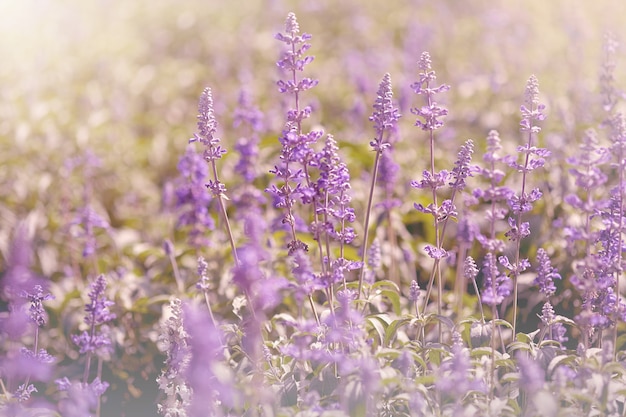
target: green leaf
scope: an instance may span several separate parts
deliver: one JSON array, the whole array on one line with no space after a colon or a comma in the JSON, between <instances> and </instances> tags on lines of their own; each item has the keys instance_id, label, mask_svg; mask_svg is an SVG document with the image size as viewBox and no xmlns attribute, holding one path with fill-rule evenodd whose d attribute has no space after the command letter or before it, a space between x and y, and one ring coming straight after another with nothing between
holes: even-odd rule
<instances>
[{"instance_id":1,"label":"green leaf","mask_svg":"<svg viewBox=\"0 0 626 417\"><path fill-rule=\"evenodd\" d=\"M393 290L386 289L381 291L381 294L388 299L391 303L394 314L398 315L401 314L401 310L400 297L399 293L397 291Z\"/></svg>"},{"instance_id":2,"label":"green leaf","mask_svg":"<svg viewBox=\"0 0 626 417\"><path fill-rule=\"evenodd\" d=\"M520 341L516 341L511 343L507 346L507 351L512 352L518 350L526 351L530 352L532 348L529 342ZM527 335L523 334L523 336L527 339ZM522 335L522 334L517 334L519 335L517 336Z\"/></svg>"},{"instance_id":3,"label":"green leaf","mask_svg":"<svg viewBox=\"0 0 626 417\"><path fill-rule=\"evenodd\" d=\"M381 313L379 314L369 315L366 317L366 321L373 329L377 333L378 337L378 345L384 345L385 336L386 332L386 329L389 325L389 320L386 313Z\"/></svg>"},{"instance_id":4,"label":"green leaf","mask_svg":"<svg viewBox=\"0 0 626 417\"><path fill-rule=\"evenodd\" d=\"M398 329L412 321L412 316L402 316L404 317L392 321L385 331L384 344L385 347L390 347L392 342L396 338Z\"/></svg>"},{"instance_id":5,"label":"green leaf","mask_svg":"<svg viewBox=\"0 0 626 417\"><path fill-rule=\"evenodd\" d=\"M547 371L548 375L551 375L557 367L562 365L571 363L575 363L576 359L576 357L571 355L556 355L550 362L547 368Z\"/></svg>"}]
</instances>

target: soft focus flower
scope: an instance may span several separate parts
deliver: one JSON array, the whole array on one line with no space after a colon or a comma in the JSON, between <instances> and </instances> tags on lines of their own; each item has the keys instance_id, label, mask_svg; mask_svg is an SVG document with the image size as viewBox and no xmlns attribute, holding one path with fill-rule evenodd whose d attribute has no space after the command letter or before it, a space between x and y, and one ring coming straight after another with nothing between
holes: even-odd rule
<instances>
[{"instance_id":1,"label":"soft focus flower","mask_svg":"<svg viewBox=\"0 0 626 417\"><path fill-rule=\"evenodd\" d=\"M85 307L86 315L84 321L89 327L89 331L86 330L77 335L72 335L72 340L79 348L81 354L90 353L95 353L99 351L111 351L111 339L108 333L108 328L105 324L116 318L115 314L110 312L108 308L115 304L107 298L105 293L106 287L106 279L102 273L91 285L89 295L90 302Z\"/></svg>"},{"instance_id":2,"label":"soft focus flower","mask_svg":"<svg viewBox=\"0 0 626 417\"><path fill-rule=\"evenodd\" d=\"M550 260L546 252L543 248L539 248L537 252L537 262L540 264L537 268L537 275L534 281L534 284L539 286L540 292L544 293L548 298L555 294L556 288L554 281L556 279L560 280L561 276L556 268L552 267Z\"/></svg>"},{"instance_id":3,"label":"soft focus flower","mask_svg":"<svg viewBox=\"0 0 626 417\"><path fill-rule=\"evenodd\" d=\"M71 222L70 225L72 233L72 236L82 238L84 241L84 248L82 253L83 257L89 257L95 254L97 248L96 233L95 229L99 228L107 231L110 229L110 225L108 221L94 210L91 206L85 205L77 214ZM79 227L71 227L73 226L81 226Z\"/></svg>"},{"instance_id":4,"label":"soft focus flower","mask_svg":"<svg viewBox=\"0 0 626 417\"><path fill-rule=\"evenodd\" d=\"M498 270L495 257L490 251L484 258L482 271L484 278L482 296L482 301L488 305L497 305L501 304L503 300L511 294L512 288L512 281L505 275L500 273Z\"/></svg>"},{"instance_id":5,"label":"soft focus flower","mask_svg":"<svg viewBox=\"0 0 626 417\"><path fill-rule=\"evenodd\" d=\"M171 299L169 307L171 316L163 323L157 344L160 350L166 353L165 366L157 380L160 390L165 394L165 398L157 405L157 412L166 417L186 417L192 393L185 377L189 364L190 359L189 336L184 328L182 305L180 299Z\"/></svg>"},{"instance_id":6,"label":"soft focus flower","mask_svg":"<svg viewBox=\"0 0 626 417\"><path fill-rule=\"evenodd\" d=\"M197 247L201 247L206 245L210 242L205 236L208 230L213 230L215 226L214 221L209 211L209 204L212 198L210 193L204 185L208 172L208 167L201 156L195 152L192 146L188 146L177 167L182 177L177 182L177 187L175 191L176 199L176 207L179 211L177 226L190 226L189 236L189 240L192 246Z\"/></svg>"},{"instance_id":7,"label":"soft focus flower","mask_svg":"<svg viewBox=\"0 0 626 417\"><path fill-rule=\"evenodd\" d=\"M519 382L520 388L526 391L527 393L532 394L542 389L545 382L545 372L536 361L528 357L526 353L519 351L516 356L520 377Z\"/></svg>"},{"instance_id":8,"label":"soft focus flower","mask_svg":"<svg viewBox=\"0 0 626 417\"><path fill-rule=\"evenodd\" d=\"M107 389L110 384L97 378L88 384L76 381L72 382L66 377L55 381L59 390L66 392L66 396L59 402L59 410L64 417L83 417L93 415L97 406L99 399Z\"/></svg>"},{"instance_id":9,"label":"soft focus flower","mask_svg":"<svg viewBox=\"0 0 626 417\"><path fill-rule=\"evenodd\" d=\"M408 299L411 301L417 301L419 297L420 293L420 289L419 285L417 281L413 280L410 285Z\"/></svg>"},{"instance_id":10,"label":"soft focus flower","mask_svg":"<svg viewBox=\"0 0 626 417\"><path fill-rule=\"evenodd\" d=\"M45 310L42 303L45 301L50 300L54 298L50 293L44 291L41 285L35 285L31 292L27 291L22 291L22 297L26 298L30 301L29 314L29 319L39 327L41 327L45 324L47 319Z\"/></svg>"},{"instance_id":11,"label":"soft focus flower","mask_svg":"<svg viewBox=\"0 0 626 417\"><path fill-rule=\"evenodd\" d=\"M196 306L185 304L183 308L183 314L182 318L186 332L189 336L189 347L191 358L184 374L187 382L193 393L188 410L188 417L204 417L208 415L217 416L222 415L219 408L220 403L227 407L235 405L238 401L238 394L234 389L232 371L221 361L220 356L222 347L220 342L223 338L219 329L214 326L207 311Z\"/></svg>"}]
</instances>

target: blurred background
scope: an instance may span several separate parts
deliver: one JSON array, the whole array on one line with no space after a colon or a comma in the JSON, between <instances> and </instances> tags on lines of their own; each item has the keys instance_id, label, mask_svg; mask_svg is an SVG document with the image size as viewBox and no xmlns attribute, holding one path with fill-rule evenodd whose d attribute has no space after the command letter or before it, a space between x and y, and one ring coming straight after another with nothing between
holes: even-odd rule
<instances>
[{"instance_id":1,"label":"blurred background","mask_svg":"<svg viewBox=\"0 0 626 417\"><path fill-rule=\"evenodd\" d=\"M404 191L425 167L425 139L409 109L421 103L409 87L418 77L417 62L422 51L429 51L440 82L451 85L451 90L440 98L450 111L438 145L443 152L455 150L467 137L476 139L479 152L484 146L483 139L491 129L498 129L507 147L514 149L519 139L519 108L528 76L536 74L548 114L541 139L557 154L578 141L581 131L603 119L598 82L604 57L603 38L610 31L618 41L626 42L626 2L618 0L435 1L415 0L220 1L176 0L4 0L0 2L0 247L5 260L11 232L17 221L27 219L36 236L36 267L42 275L60 283L74 247L58 233L71 208L82 205L88 193L90 201L116 231L116 251L99 261L109 269L129 267L123 259L145 253L145 247L159 248L170 231L172 221L163 217L163 189L177 174L176 165L195 129L197 99L204 87L212 87L221 138L229 150L239 134L232 130L232 117L241 89L247 90L265 115L267 133L262 142L268 170L278 149L276 140L282 127L285 105L274 83L280 78L275 64L283 47L273 36L283 30L286 13L295 11L302 31L312 35L310 54L316 56L304 75L318 79L319 86L306 93L303 100L314 107L310 126L320 126L342 143L355 179L371 164L368 144L373 134L368 118L382 74L390 72L401 114L396 156L402 168ZM126 336L128 362L119 364L107 404L120 404L119 413L109 408L111 415L153 415L158 394L154 380L161 366L148 355L145 363L138 363L142 343L154 341L154 326ZM149 265L143 270L132 264L135 281L127 281L129 294L147 284L141 279L151 277ZM615 77L620 86L626 79L625 46L618 50ZM143 314L123 316L129 330L142 328ZM236 157L227 153L223 163L226 185ZM79 302L68 304L77 315L82 308ZM86 154L98 161L85 163ZM59 302L55 309L70 308Z\"/></svg>"}]
</instances>

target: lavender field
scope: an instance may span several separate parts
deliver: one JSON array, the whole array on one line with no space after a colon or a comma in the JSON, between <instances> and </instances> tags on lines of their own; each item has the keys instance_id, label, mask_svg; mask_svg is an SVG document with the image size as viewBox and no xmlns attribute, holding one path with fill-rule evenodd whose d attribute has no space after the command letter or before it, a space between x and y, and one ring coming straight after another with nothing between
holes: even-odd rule
<instances>
[{"instance_id":1,"label":"lavender field","mask_svg":"<svg viewBox=\"0 0 626 417\"><path fill-rule=\"evenodd\" d=\"M333 0L302 1L140 0L25 0L0 3L0 352L0 416L330 417L626 416L626 3L618 0L579 1Z\"/></svg>"}]
</instances>

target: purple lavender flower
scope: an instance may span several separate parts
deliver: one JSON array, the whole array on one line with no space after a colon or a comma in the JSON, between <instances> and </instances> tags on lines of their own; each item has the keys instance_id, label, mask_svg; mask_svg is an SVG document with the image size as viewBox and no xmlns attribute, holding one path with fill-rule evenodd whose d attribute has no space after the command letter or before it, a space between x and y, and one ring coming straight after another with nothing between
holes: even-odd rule
<instances>
[{"instance_id":1,"label":"purple lavender flower","mask_svg":"<svg viewBox=\"0 0 626 417\"><path fill-rule=\"evenodd\" d=\"M458 152L458 157L455 163L455 167L451 173L452 181L448 184L453 190L462 191L466 185L466 178L471 177L474 172L478 171L477 167L471 165L471 160L474 149L474 144L472 140L468 139Z\"/></svg>"},{"instance_id":2,"label":"purple lavender flower","mask_svg":"<svg viewBox=\"0 0 626 417\"><path fill-rule=\"evenodd\" d=\"M420 288L418 282L414 280L410 284L408 300L415 302L418 300L420 292Z\"/></svg>"},{"instance_id":3,"label":"purple lavender flower","mask_svg":"<svg viewBox=\"0 0 626 417\"><path fill-rule=\"evenodd\" d=\"M396 107L393 101L393 95L390 75L386 72L379 86L377 93L377 97L373 106L374 111L369 120L373 122L377 136L370 144L375 152L381 152L390 147L390 143L385 142L385 134L395 129L400 116Z\"/></svg>"},{"instance_id":4,"label":"purple lavender flower","mask_svg":"<svg viewBox=\"0 0 626 417\"><path fill-rule=\"evenodd\" d=\"M95 229L98 228L108 231L110 228L109 222L100 215L90 206L86 205L77 214L70 224L70 226L80 226L80 228L72 228L72 236L77 237L84 239L84 248L82 254L84 258L89 257L95 254L97 247L96 234Z\"/></svg>"},{"instance_id":5,"label":"purple lavender flower","mask_svg":"<svg viewBox=\"0 0 626 417\"><path fill-rule=\"evenodd\" d=\"M213 230L215 226L214 221L209 212L209 204L211 201L211 195L204 185L208 171L208 167L201 156L194 151L193 147L188 146L184 155L181 158L178 164L178 169L182 176L178 181L178 185L176 189L176 206L181 212L177 221L177 226L190 226L189 239L192 246L197 247L205 246L209 243L208 239L204 237L208 230Z\"/></svg>"},{"instance_id":6,"label":"purple lavender flower","mask_svg":"<svg viewBox=\"0 0 626 417\"><path fill-rule=\"evenodd\" d=\"M537 79L533 74L529 79L526 86L524 103L521 107L522 119L520 123L520 130L527 133L526 145L518 147L518 151L522 156L523 164L517 164L517 156L508 156L504 158L505 162L522 174L521 190L519 194L511 196L507 202L515 217L509 219L510 230L506 234L510 239L516 242L515 259L510 269L513 280L514 293L513 306L513 333L516 331L518 301L517 298L519 273L525 269L526 260L520 260L521 240L530 234L529 224L521 221L523 213L531 211L534 202L538 200L543 194L537 189L533 189L530 193L526 193L527 183L527 177L530 172L544 165L545 159L551 154L543 148L536 148L533 144L533 139L541 130L535 123L545 119L544 111L545 106L539 103L539 92Z\"/></svg>"},{"instance_id":7,"label":"purple lavender flower","mask_svg":"<svg viewBox=\"0 0 626 417\"><path fill-rule=\"evenodd\" d=\"M291 273L296 280L295 289L295 298L300 306L306 298L312 295L315 290L323 288L323 286L319 284L318 280L313 270L310 259L303 250L297 250L291 255L292 263Z\"/></svg>"},{"instance_id":8,"label":"purple lavender flower","mask_svg":"<svg viewBox=\"0 0 626 417\"><path fill-rule=\"evenodd\" d=\"M434 246L430 245L426 245L424 249L430 258L438 260L444 258L448 257L448 252L442 248L438 248Z\"/></svg>"},{"instance_id":9,"label":"purple lavender flower","mask_svg":"<svg viewBox=\"0 0 626 417\"><path fill-rule=\"evenodd\" d=\"M339 307L335 309L335 314L327 317L323 322L327 327L327 331L325 334L325 341L330 344L339 343L343 348L345 353L354 352L363 347L365 343L365 332L363 328L364 318L360 311L356 310L353 306L353 302L358 296L354 290L346 289L337 292L336 298L339 303Z\"/></svg>"},{"instance_id":10,"label":"purple lavender flower","mask_svg":"<svg viewBox=\"0 0 626 417\"><path fill-rule=\"evenodd\" d=\"M199 291L203 293L207 293L211 288L211 284L210 279L208 275L208 264L204 258L204 257L200 256L197 261L198 263L197 269L197 273L200 278L197 284L196 282L196 287Z\"/></svg>"},{"instance_id":11,"label":"purple lavender flower","mask_svg":"<svg viewBox=\"0 0 626 417\"><path fill-rule=\"evenodd\" d=\"M398 175L400 168L398 164L394 160L392 154L392 148L390 148L385 152L383 152L380 159L379 174L376 182L383 188L385 199L375 206L381 207L388 211L400 206L402 203L400 199L393 197Z\"/></svg>"},{"instance_id":12,"label":"purple lavender flower","mask_svg":"<svg viewBox=\"0 0 626 417\"><path fill-rule=\"evenodd\" d=\"M449 171L443 170L433 174L427 170L423 170L423 179L420 181L411 181L411 186L418 189L426 189L437 190L446 186L451 179L451 175Z\"/></svg>"},{"instance_id":13,"label":"purple lavender flower","mask_svg":"<svg viewBox=\"0 0 626 417\"><path fill-rule=\"evenodd\" d=\"M244 126L248 128L248 135L239 138L235 144L234 149L241 156L233 170L242 177L246 184L251 184L253 180L257 177L257 167L259 134L264 128L264 118L263 114L258 108L254 106L250 97L248 90L242 89L239 96L238 104L233 116L233 127Z\"/></svg>"},{"instance_id":14,"label":"purple lavender flower","mask_svg":"<svg viewBox=\"0 0 626 417\"><path fill-rule=\"evenodd\" d=\"M516 358L520 375L519 383L521 388L530 394L534 393L542 389L545 381L545 372L536 361L528 357L525 353L520 351L516 356Z\"/></svg>"},{"instance_id":15,"label":"purple lavender flower","mask_svg":"<svg viewBox=\"0 0 626 417\"><path fill-rule=\"evenodd\" d=\"M317 85L317 81L309 78L298 78L298 73L303 71L305 66L313 61L313 57L304 55L311 45L306 42L312 38L307 34L300 35L300 28L294 13L288 13L285 25L285 33L278 33L274 38L288 45L277 63L278 67L286 74L286 80L278 80L277 84L281 93L292 95L295 107L287 110L287 120L278 141L282 144L280 159L282 163L271 171L283 184L279 186L272 185L265 190L275 198L275 206L285 208L281 223L288 226L290 234L287 245L289 254L299 248L309 248L297 237L296 226L299 219L295 217L294 206L298 197L303 204L309 204L314 202L316 194L309 170L315 158L316 154L312 146L323 135L322 131L303 132L302 121L310 117L312 109L308 106L300 108L300 93ZM292 164L298 164L301 168L295 169Z\"/></svg>"},{"instance_id":16,"label":"purple lavender flower","mask_svg":"<svg viewBox=\"0 0 626 417\"><path fill-rule=\"evenodd\" d=\"M82 417L90 415L94 415L94 411L97 409L100 398L108 388L109 384L96 378L89 384L76 381L71 381L66 377L55 381L59 390L66 392L66 396L59 401L59 412L65 417Z\"/></svg>"},{"instance_id":17,"label":"purple lavender flower","mask_svg":"<svg viewBox=\"0 0 626 417\"><path fill-rule=\"evenodd\" d=\"M350 205L351 201L350 188L350 176L347 166L339 156L337 144L333 136L329 134L321 152L316 155L315 162L319 170L319 178L313 186L316 192L316 213L322 217L319 221L311 225L313 235L316 240L321 238L322 233L326 233L330 237L340 242L342 246L351 243L355 237L354 230L347 225L355 221L354 209Z\"/></svg>"},{"instance_id":18,"label":"purple lavender flower","mask_svg":"<svg viewBox=\"0 0 626 417\"><path fill-rule=\"evenodd\" d=\"M419 108L412 108L411 112L424 120L417 120L415 124L423 130L433 131L443 126L443 122L439 119L449 114L446 108L440 106L434 99L435 95L449 90L450 86L443 84L436 87L430 86L436 79L436 73L432 69L430 56L428 52L423 52L418 63L418 67L422 71L419 75L419 80L410 86L416 94L424 95L428 104Z\"/></svg>"},{"instance_id":19,"label":"purple lavender flower","mask_svg":"<svg viewBox=\"0 0 626 417\"><path fill-rule=\"evenodd\" d=\"M239 402L238 395L233 386L233 376L229 368L224 366L220 360L220 353L223 345L219 341L224 339L219 329L214 326L206 310L190 305L184 304L183 309L183 321L186 332L189 336L189 349L191 353L191 358L184 374L189 387L193 391L188 410L189 417L203 417L209 415L220 415L220 403L226 407L232 407Z\"/></svg>"},{"instance_id":20,"label":"purple lavender flower","mask_svg":"<svg viewBox=\"0 0 626 417\"><path fill-rule=\"evenodd\" d=\"M180 299L171 299L169 308L172 315L162 324L160 336L157 343L160 350L166 353L165 366L157 380L160 390L165 393L165 398L157 406L158 412L164 416L185 416L191 399L192 392L185 378L190 359L189 336L184 327L182 305Z\"/></svg>"},{"instance_id":21,"label":"purple lavender flower","mask_svg":"<svg viewBox=\"0 0 626 417\"><path fill-rule=\"evenodd\" d=\"M233 116L233 127L237 128L237 127L244 125L249 127L251 131L257 133L263 131L265 127L264 116L262 112L254 105L248 89L241 89L238 100L238 105L235 110Z\"/></svg>"},{"instance_id":22,"label":"purple lavender flower","mask_svg":"<svg viewBox=\"0 0 626 417\"><path fill-rule=\"evenodd\" d=\"M279 68L289 73L294 74L298 71L303 71L305 65L313 61L314 57L310 56L303 56L306 51L312 46L306 42L312 38L311 35L304 33L300 36L300 30L295 13L289 13L285 23L285 34L280 33L274 36L276 39L288 45L289 47L277 64ZM315 86L318 82L309 78L303 78L298 82L291 80L281 80L277 82L280 92L290 92L296 94L300 91L304 91Z\"/></svg>"},{"instance_id":23,"label":"purple lavender flower","mask_svg":"<svg viewBox=\"0 0 626 417\"><path fill-rule=\"evenodd\" d=\"M72 339L75 344L79 346L81 355L87 353L90 355L101 351L104 352L111 350L111 340L108 332L108 328L104 325L116 318L115 314L109 311L109 307L115 303L107 299L105 294L106 286L106 279L102 273L92 284L89 294L90 301L85 307L86 315L84 320L91 330L84 331L78 335L72 335Z\"/></svg>"},{"instance_id":24,"label":"purple lavender flower","mask_svg":"<svg viewBox=\"0 0 626 417\"><path fill-rule=\"evenodd\" d=\"M506 275L500 273L497 266L494 255L489 252L484 258L482 271L484 279L483 284L482 300L485 304L493 306L501 304L503 300L511 294L512 288L512 283Z\"/></svg>"},{"instance_id":25,"label":"purple lavender flower","mask_svg":"<svg viewBox=\"0 0 626 417\"><path fill-rule=\"evenodd\" d=\"M465 396L468 391L473 390L479 391L484 390L480 381L470 375L471 363L468 349L463 346L462 340L458 334L452 336L457 341L453 345L452 350L453 352L452 357L445 360L437 371L437 376L435 384L437 391L449 398L458 401Z\"/></svg>"},{"instance_id":26,"label":"purple lavender flower","mask_svg":"<svg viewBox=\"0 0 626 417\"><path fill-rule=\"evenodd\" d=\"M372 116L368 119L374 122L374 127L376 131L376 136L370 144L376 153L372 177L363 227L364 231L363 241L361 247L361 261L364 266L366 262L366 248L368 243L369 229L369 222L373 205L373 197L379 169L381 154L391 146L384 136L395 129L400 116L393 102L393 95L390 75L386 73L378 87L377 97L373 106L374 110ZM365 274L365 268L363 268L359 276L359 280L358 293L360 297L362 291L363 281Z\"/></svg>"},{"instance_id":27,"label":"purple lavender flower","mask_svg":"<svg viewBox=\"0 0 626 417\"><path fill-rule=\"evenodd\" d=\"M34 385L32 384L21 384L18 388L14 394L14 396L17 400L19 402L23 402L28 400L31 396L31 394L38 391Z\"/></svg>"},{"instance_id":28,"label":"purple lavender flower","mask_svg":"<svg viewBox=\"0 0 626 417\"><path fill-rule=\"evenodd\" d=\"M615 58L619 48L619 44L614 34L610 33L606 33L604 36L603 50L604 54L600 77L600 85L603 109L608 113L611 114L620 96L624 95L616 89L614 74L617 63Z\"/></svg>"},{"instance_id":29,"label":"purple lavender flower","mask_svg":"<svg viewBox=\"0 0 626 417\"><path fill-rule=\"evenodd\" d=\"M471 281L474 281L479 272L478 268L474 260L471 256L467 256L464 262L464 268L463 273L465 278Z\"/></svg>"},{"instance_id":30,"label":"purple lavender flower","mask_svg":"<svg viewBox=\"0 0 626 417\"><path fill-rule=\"evenodd\" d=\"M540 292L544 293L548 298L555 294L556 288L554 281L556 279L560 280L561 276L556 268L552 267L549 256L543 248L539 248L537 252L537 260L538 264L537 271L537 275L534 281L534 284L539 286Z\"/></svg>"},{"instance_id":31,"label":"purple lavender flower","mask_svg":"<svg viewBox=\"0 0 626 417\"><path fill-rule=\"evenodd\" d=\"M189 143L199 142L205 146L203 156L206 161L210 161L220 159L226 150L221 148L220 141L216 134L218 124L214 114L214 107L212 94L212 90L207 87L203 91L200 97L198 105L197 127L198 131L193 137L189 139Z\"/></svg>"},{"instance_id":32,"label":"purple lavender flower","mask_svg":"<svg viewBox=\"0 0 626 417\"><path fill-rule=\"evenodd\" d=\"M563 323L557 322L554 321L556 317L555 311L550 302L546 302L542 308L542 313L539 317L544 325L548 326L548 339L557 341L560 343L564 343L568 341L568 339L566 336L566 329Z\"/></svg>"},{"instance_id":33,"label":"purple lavender flower","mask_svg":"<svg viewBox=\"0 0 626 417\"><path fill-rule=\"evenodd\" d=\"M382 257L381 246L380 242L376 237L373 241L369 248L367 265L373 269L379 268L381 265Z\"/></svg>"},{"instance_id":34,"label":"purple lavender flower","mask_svg":"<svg viewBox=\"0 0 626 417\"><path fill-rule=\"evenodd\" d=\"M545 111L545 105L539 103L539 94L538 81L535 75L531 75L526 86L524 103L520 108L522 115L522 119L520 123L520 130L523 132L528 132L532 134L539 133L542 129L533 123L545 119L544 109ZM539 149L530 147L530 142L525 149L528 153L526 154L537 153ZM548 151L542 150L543 153ZM517 151L521 151L519 147Z\"/></svg>"}]
</instances>

